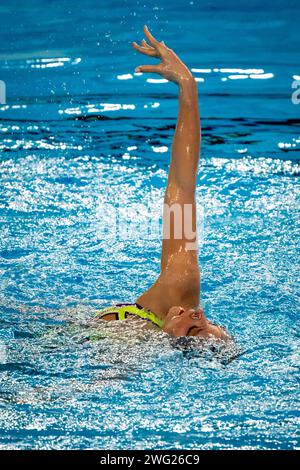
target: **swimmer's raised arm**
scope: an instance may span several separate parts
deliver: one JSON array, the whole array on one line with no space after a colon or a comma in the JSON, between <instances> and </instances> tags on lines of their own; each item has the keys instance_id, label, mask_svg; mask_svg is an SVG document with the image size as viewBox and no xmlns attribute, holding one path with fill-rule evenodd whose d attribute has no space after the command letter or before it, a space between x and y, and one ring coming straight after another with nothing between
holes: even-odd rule
<instances>
[{"instance_id":1,"label":"swimmer's raised arm","mask_svg":"<svg viewBox=\"0 0 300 470\"><path fill-rule=\"evenodd\" d=\"M161 59L160 64L138 66L135 70L138 72L148 72L157 73L169 80L179 85L179 110L177 124L172 147L172 157L169 175L169 185L174 186L190 193L194 193L196 184L196 176L198 164L200 147L200 122L198 104L197 84L189 69L179 58L174 51L168 48L163 41L159 42L153 37L146 26L144 26L144 32L151 45L150 47L144 39L141 47L135 42L132 43L134 48L143 54Z\"/></svg>"},{"instance_id":2,"label":"swimmer's raised arm","mask_svg":"<svg viewBox=\"0 0 300 470\"><path fill-rule=\"evenodd\" d=\"M139 302L145 301L149 304L158 298L163 299L164 311L174 305L183 304L184 308L196 307L199 303L200 285L200 277L198 265L198 254L196 244L196 215L195 192L200 146L200 122L198 104L197 84L187 66L179 59L177 55L162 42L157 41L151 34L146 26L144 26L144 33L150 44L143 39L140 46L134 42L133 47L141 53L161 60L159 64L138 66L135 71L157 73L179 86L179 106L177 123L172 145L172 153L165 199L164 212L164 234L162 246L161 273L156 283L140 298ZM177 215L169 217L171 211L174 215L174 210Z\"/></svg>"},{"instance_id":3,"label":"swimmer's raised arm","mask_svg":"<svg viewBox=\"0 0 300 470\"><path fill-rule=\"evenodd\" d=\"M197 84L190 71L177 55L162 42L157 41L144 25L144 33L148 41L142 40L140 47L136 42L132 43L134 48L147 56L161 59L160 63L155 65L144 65L137 67L135 71L156 73L176 83L179 88L179 106L177 123L172 145L171 159L165 198L163 222L163 237L161 263L161 270L157 279L148 290L138 297L133 305L120 305L102 312L101 317L110 320L125 319L128 314L149 320L165 332L173 336L199 336L203 338L213 336L219 339L229 339L228 335L223 328L213 324L207 319L203 310L199 305L200 297L200 276L198 261L195 189L200 147L200 124L198 102Z\"/></svg>"}]
</instances>

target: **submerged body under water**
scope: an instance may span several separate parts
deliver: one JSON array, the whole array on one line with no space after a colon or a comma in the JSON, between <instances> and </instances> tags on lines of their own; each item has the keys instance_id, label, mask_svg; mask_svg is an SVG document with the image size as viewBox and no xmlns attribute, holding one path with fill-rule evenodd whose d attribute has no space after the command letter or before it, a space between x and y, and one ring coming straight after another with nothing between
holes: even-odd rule
<instances>
[{"instance_id":1,"label":"submerged body under water","mask_svg":"<svg viewBox=\"0 0 300 470\"><path fill-rule=\"evenodd\" d=\"M155 5L146 19L143 8L129 1L109 11L99 10L94 1L88 1L85 13L60 3L54 10L33 4L30 16L19 10L10 16L10 8L1 6L4 26L0 34L8 49L0 57L0 77L7 85L7 104L0 106L1 189L0 208L1 227L0 248L0 448L5 449L196 449L291 449L299 446L299 360L298 281L299 185L300 107L291 102L291 84L299 72L295 53L298 49L296 19L300 9L293 2L279 16L273 2L266 1L257 20L257 10L236 5L234 1L201 6L180 0L176 11ZM225 325L235 338L235 345L171 338L162 332L148 330L143 322L98 323L93 319L96 310L117 302L133 302L154 281L159 271L161 239L159 230L150 230L149 220L155 220L163 196L177 109L177 88L155 76L134 74L134 67L142 63L129 44L141 36L141 26L148 21L149 27L187 62L198 79L203 136L197 195L200 213L201 302L210 320ZM6 40L20 14L23 18L13 43ZM190 13L177 24L180 7ZM195 42L200 26L202 38ZM220 38L223 53L216 48ZM116 221L118 237L113 235Z\"/></svg>"}]
</instances>

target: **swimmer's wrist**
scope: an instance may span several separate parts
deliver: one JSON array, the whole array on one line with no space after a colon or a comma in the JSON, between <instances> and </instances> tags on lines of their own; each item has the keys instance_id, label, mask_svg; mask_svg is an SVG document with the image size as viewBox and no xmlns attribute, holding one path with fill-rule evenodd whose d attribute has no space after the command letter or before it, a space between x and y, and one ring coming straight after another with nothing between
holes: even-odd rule
<instances>
[{"instance_id":1,"label":"swimmer's wrist","mask_svg":"<svg viewBox=\"0 0 300 470\"><path fill-rule=\"evenodd\" d=\"M178 82L179 87L183 90L187 89L195 89L193 88L197 87L197 83L195 79L192 74L186 76L181 78Z\"/></svg>"},{"instance_id":2,"label":"swimmer's wrist","mask_svg":"<svg viewBox=\"0 0 300 470\"><path fill-rule=\"evenodd\" d=\"M179 98L181 102L185 102L190 105L191 105L192 102L196 102L196 101L198 97L198 92L197 83L194 77L189 77L191 78L187 78L179 83Z\"/></svg>"}]
</instances>

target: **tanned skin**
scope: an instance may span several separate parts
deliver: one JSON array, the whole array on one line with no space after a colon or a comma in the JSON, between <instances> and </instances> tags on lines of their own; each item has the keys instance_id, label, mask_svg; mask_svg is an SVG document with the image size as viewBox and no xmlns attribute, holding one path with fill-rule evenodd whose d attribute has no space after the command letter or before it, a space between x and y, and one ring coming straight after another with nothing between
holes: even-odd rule
<instances>
[{"instance_id":1,"label":"tanned skin","mask_svg":"<svg viewBox=\"0 0 300 470\"><path fill-rule=\"evenodd\" d=\"M179 105L177 122L172 144L171 160L169 169L168 180L164 201L164 214L163 218L164 234L162 243L161 270L157 279L150 288L135 301L143 307L152 311L159 317L164 320L163 330L173 336L196 336L207 337L211 335L219 339L229 339L224 329L209 322L199 304L200 300L200 272L198 263L196 205L195 192L200 150L200 124L197 83L187 66L181 61L174 51L153 37L148 28L144 25L144 34L147 40L142 40L140 46L135 42L131 43L135 50L149 57L160 59L159 64L138 66L135 72L150 73L156 73L177 85L179 92ZM188 206L190 217L190 227L186 231L183 217L179 222L182 226L178 228L178 220L173 216L169 217L169 208L177 206L183 215ZM179 228L181 236L177 237Z\"/></svg>"}]
</instances>

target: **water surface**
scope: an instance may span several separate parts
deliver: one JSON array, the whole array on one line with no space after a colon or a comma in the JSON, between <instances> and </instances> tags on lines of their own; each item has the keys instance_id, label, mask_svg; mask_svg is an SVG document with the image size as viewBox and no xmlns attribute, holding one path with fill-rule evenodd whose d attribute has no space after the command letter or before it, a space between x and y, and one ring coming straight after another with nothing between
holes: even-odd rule
<instances>
[{"instance_id":1,"label":"water surface","mask_svg":"<svg viewBox=\"0 0 300 470\"><path fill-rule=\"evenodd\" d=\"M298 266L300 106L291 103L292 83L299 75L299 4L295 1L235 2L155 2L113 1L107 8L92 0L85 1L84 7L73 1L48 2L28 0L25 5L17 1L1 4L0 79L7 83L7 104L0 107L1 188L0 211L1 228L0 247L0 444L2 449L140 449L232 449L291 449L299 446L298 420L299 376ZM131 302L153 282L159 271L160 238L138 236L148 220L142 204L154 211L163 195L177 110L177 90L175 84L160 82L155 75L134 75L135 66L151 62L131 49L130 41L142 39L142 25L146 24L187 62L198 80L203 136L197 200L202 210L200 254L202 303L210 319L225 325L236 337L236 349L225 348L213 353L208 345L200 354L195 347L171 341L166 335L144 330L143 325L95 325L92 321L94 310L117 301ZM104 208L125 207L125 217L139 227L129 239L104 239L102 228L111 224L111 213Z\"/></svg>"}]
</instances>

